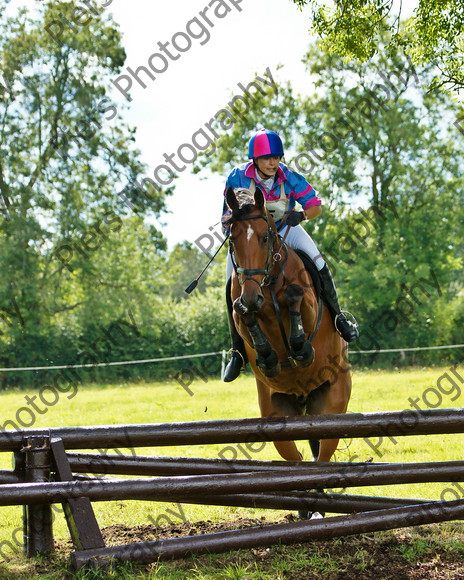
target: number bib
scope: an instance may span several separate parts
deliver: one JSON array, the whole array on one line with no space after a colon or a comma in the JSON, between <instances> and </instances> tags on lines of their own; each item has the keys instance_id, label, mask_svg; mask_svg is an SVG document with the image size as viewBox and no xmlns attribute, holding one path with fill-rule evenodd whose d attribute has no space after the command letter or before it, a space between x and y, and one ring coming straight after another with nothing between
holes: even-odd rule
<instances>
[{"instance_id":1,"label":"number bib","mask_svg":"<svg viewBox=\"0 0 464 580\"><path fill-rule=\"evenodd\" d=\"M272 217L275 222L280 221L288 209L289 201L286 196L285 193L284 183L282 181L281 186L281 190L280 199L271 201L266 201L266 207L269 213ZM256 187L256 183L252 178L249 189L252 194L254 194Z\"/></svg>"}]
</instances>

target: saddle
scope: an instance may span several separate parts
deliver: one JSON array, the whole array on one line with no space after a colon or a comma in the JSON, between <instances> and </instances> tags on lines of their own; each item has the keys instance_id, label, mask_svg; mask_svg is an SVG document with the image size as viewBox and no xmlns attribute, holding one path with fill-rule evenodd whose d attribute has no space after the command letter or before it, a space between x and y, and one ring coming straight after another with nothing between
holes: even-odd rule
<instances>
[{"instance_id":1,"label":"saddle","mask_svg":"<svg viewBox=\"0 0 464 580\"><path fill-rule=\"evenodd\" d=\"M298 249L294 250L299 257L301 259L306 270L309 274L312 279L318 301L320 300L322 289L322 285L319 273L316 266L314 262L306 253Z\"/></svg>"}]
</instances>

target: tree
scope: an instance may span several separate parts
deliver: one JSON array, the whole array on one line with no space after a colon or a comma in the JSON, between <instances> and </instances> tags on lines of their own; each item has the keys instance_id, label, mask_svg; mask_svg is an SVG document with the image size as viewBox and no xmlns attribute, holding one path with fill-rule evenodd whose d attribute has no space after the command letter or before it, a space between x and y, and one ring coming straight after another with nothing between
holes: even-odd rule
<instances>
[{"instance_id":1,"label":"tree","mask_svg":"<svg viewBox=\"0 0 464 580\"><path fill-rule=\"evenodd\" d=\"M207 257L195 245L187 241L185 241L176 245L170 253L166 256L163 264L162 273L157 282L159 289L159 293L163 295L168 295L177 300L188 298L185 289L203 269L207 261ZM206 272L203 278L201 286L197 287L196 293L199 293L202 289L209 272Z\"/></svg>"},{"instance_id":2,"label":"tree","mask_svg":"<svg viewBox=\"0 0 464 580\"><path fill-rule=\"evenodd\" d=\"M252 113L235 125L227 141L227 151L221 142L210 160L211 166L225 174L238 159L236 151L244 161L247 139L266 121L266 126L284 135L288 163L307 177L323 199L323 215L306 226L334 271L342 305L353 311L361 323L361 340L353 346L363 349L435 344L455 334L452 328L460 319L458 304L454 303L453 316L445 320L441 313L444 305L457 299L462 286L464 165L460 154L464 139L453 123L457 105L445 93L425 91L431 72L425 68L416 70L400 50L381 50L367 62L344 61L319 44L311 46L305 60L316 89L309 98L295 98L291 86L279 87L278 95L266 95L252 105Z\"/></svg>"},{"instance_id":3,"label":"tree","mask_svg":"<svg viewBox=\"0 0 464 580\"><path fill-rule=\"evenodd\" d=\"M436 343L444 328L437 315L444 301L452 299L456 292L454 282L461 279L463 257L459 241L462 237L462 188L464 181L464 166L458 152L462 145L462 136L452 123L457 108L451 98L436 91L428 92L424 90L431 73L423 68L416 71L400 51L382 50L366 63L346 62L314 46L306 58L309 71L319 79L321 96L305 101L306 130L302 134L312 155L314 170L323 169L324 189L337 208L326 223L321 247L336 268L344 303L352 307L364 323L364 336L359 343L361 348L405 346ZM420 289L421 296L415 301L411 288ZM342 198L350 203L352 209L343 211ZM366 200L353 209L353 201L360 198Z\"/></svg>"},{"instance_id":4,"label":"tree","mask_svg":"<svg viewBox=\"0 0 464 580\"><path fill-rule=\"evenodd\" d=\"M401 1L397 14L393 13L394 0L354 0L347 2L336 0L329 6L321 0L291 0L300 7L308 5L311 9L313 30L318 33L333 54L366 61L374 55L383 44L381 38L386 29L390 34L390 40L385 49L403 47L412 58L415 64L433 64L438 70L430 87L444 87L458 90L464 88L464 67L463 60L464 38L464 6L461 0L419 0L413 15L405 23L401 22Z\"/></svg>"},{"instance_id":5,"label":"tree","mask_svg":"<svg viewBox=\"0 0 464 580\"><path fill-rule=\"evenodd\" d=\"M117 284L122 272L112 269L113 280L95 276L94 254L132 213L117 194L125 187L128 201L133 202L139 215L159 216L164 209L165 197L171 190L141 190L132 184L145 169L134 146L134 131L123 124L116 105L106 95L110 77L118 72L126 59L118 28L104 9L89 8L84 15L73 3L52 0L35 2L33 7L17 9L17 14L6 16L7 1L0 0L0 61L2 65L0 80L0 257L2 275L0 285L0 339L10 354L4 356L4 363L44 361L45 355L53 351L53 329L63 327L55 322L65 313L83 311L99 291L101 296L111 283ZM152 232L153 247L162 249L164 242L159 232ZM21 314L15 316L14 303Z\"/></svg>"}]
</instances>

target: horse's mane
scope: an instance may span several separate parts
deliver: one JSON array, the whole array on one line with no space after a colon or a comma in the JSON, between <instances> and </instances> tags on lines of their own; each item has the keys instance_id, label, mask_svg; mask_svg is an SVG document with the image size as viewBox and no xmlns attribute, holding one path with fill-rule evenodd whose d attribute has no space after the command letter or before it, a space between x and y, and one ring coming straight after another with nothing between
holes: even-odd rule
<instances>
[{"instance_id":1,"label":"horse's mane","mask_svg":"<svg viewBox=\"0 0 464 580\"><path fill-rule=\"evenodd\" d=\"M221 221L224 226L229 226L239 219L240 217L248 215L255 207L254 202L254 197L250 190L245 188L238 188L234 190L235 197L238 203L238 209L227 214L223 216Z\"/></svg>"}]
</instances>

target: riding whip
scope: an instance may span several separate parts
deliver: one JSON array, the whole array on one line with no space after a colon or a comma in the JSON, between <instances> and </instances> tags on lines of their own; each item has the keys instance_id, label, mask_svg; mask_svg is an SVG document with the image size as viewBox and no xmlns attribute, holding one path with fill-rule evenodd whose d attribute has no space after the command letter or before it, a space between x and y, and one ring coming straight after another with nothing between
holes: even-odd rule
<instances>
[{"instance_id":1,"label":"riding whip","mask_svg":"<svg viewBox=\"0 0 464 580\"><path fill-rule=\"evenodd\" d=\"M186 293L189 294L196 288L201 277L217 255L225 243L228 238L229 234L227 234L215 253L204 268L197 277L185 290Z\"/></svg>"}]
</instances>

